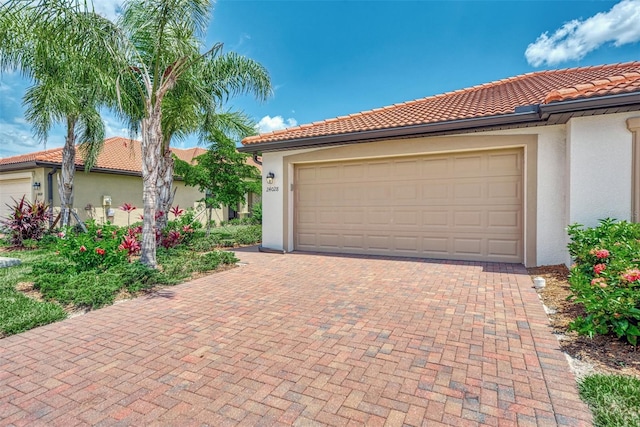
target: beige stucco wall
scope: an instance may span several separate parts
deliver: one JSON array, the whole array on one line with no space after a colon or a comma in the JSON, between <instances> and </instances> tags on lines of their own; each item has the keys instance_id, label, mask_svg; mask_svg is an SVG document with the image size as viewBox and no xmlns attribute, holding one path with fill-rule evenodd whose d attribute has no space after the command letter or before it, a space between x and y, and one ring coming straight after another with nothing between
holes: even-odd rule
<instances>
[{"instance_id":1,"label":"beige stucco wall","mask_svg":"<svg viewBox=\"0 0 640 427\"><path fill-rule=\"evenodd\" d=\"M117 225L127 225L128 219L127 213L118 208L124 204L128 203L138 208L131 213L131 222L138 222L143 210L142 189L142 179L138 176L131 176L94 172L85 173L81 171L76 173L74 180L74 207L81 220L92 218L101 223L108 220ZM174 185L177 189L173 205L179 205L181 209L192 208L198 208L198 213L203 210L197 201L204 196L194 187L186 187L182 181L175 181ZM53 183L53 205L57 210L61 206L57 188L58 173L55 173ZM111 207L103 205L104 196L111 196ZM213 219L224 214L223 209L213 213ZM203 211L198 217L203 223L207 220ZM112 218L108 217L110 213L114 214ZM169 214L170 219L173 219L173 215Z\"/></svg>"}]
</instances>

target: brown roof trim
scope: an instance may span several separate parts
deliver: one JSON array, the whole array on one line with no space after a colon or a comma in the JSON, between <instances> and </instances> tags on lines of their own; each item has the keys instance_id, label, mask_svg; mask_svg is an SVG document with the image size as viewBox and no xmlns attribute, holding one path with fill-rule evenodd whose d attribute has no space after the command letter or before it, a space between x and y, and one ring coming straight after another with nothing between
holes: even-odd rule
<instances>
[{"instance_id":1,"label":"brown roof trim","mask_svg":"<svg viewBox=\"0 0 640 427\"><path fill-rule=\"evenodd\" d=\"M403 137L417 137L430 134L458 130L469 130L486 128L498 126L506 126L518 124L533 124L541 121L537 106L520 107L517 112L505 115L463 119L441 122L391 128L371 130L332 135L267 142L239 147L237 151L246 152L261 152L280 151L301 148L306 148L331 145L337 145L366 142Z\"/></svg>"},{"instance_id":2,"label":"brown roof trim","mask_svg":"<svg viewBox=\"0 0 640 427\"><path fill-rule=\"evenodd\" d=\"M619 107L637 105L640 110L640 92L632 92L621 94L607 95L596 97L585 98L554 102L540 105L541 114L542 118L546 120L551 114L562 113L567 113L605 108Z\"/></svg>"}]
</instances>

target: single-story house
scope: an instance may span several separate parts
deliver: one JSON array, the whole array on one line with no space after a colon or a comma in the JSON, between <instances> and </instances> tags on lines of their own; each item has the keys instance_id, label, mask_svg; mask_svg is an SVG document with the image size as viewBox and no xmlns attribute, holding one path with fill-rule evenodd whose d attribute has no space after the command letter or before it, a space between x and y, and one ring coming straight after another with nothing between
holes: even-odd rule
<instances>
[{"instance_id":1,"label":"single-story house","mask_svg":"<svg viewBox=\"0 0 640 427\"><path fill-rule=\"evenodd\" d=\"M244 139L241 151L263 153L263 248L284 251L305 251L520 263L530 266L569 263L566 226L575 222L592 227L605 217L634 221L640 220L640 62L535 72L425 98L255 136Z\"/></svg>"},{"instance_id":2,"label":"single-story house","mask_svg":"<svg viewBox=\"0 0 640 427\"><path fill-rule=\"evenodd\" d=\"M118 207L126 203L138 207L131 214L131 222L138 221L143 209L141 167L141 146L140 141L119 137L105 139L103 149L94 167L89 173L84 173L84 163L78 152L76 156L76 173L74 179L74 210L82 221L92 218L101 223L108 221L117 225L127 225L129 215ZM60 204L57 181L60 171L62 156L62 147L0 159L0 218L6 218L10 211L8 205L24 196L30 201L41 200L54 207L54 212L59 212ZM200 211L199 219L206 223L206 217L202 203L197 202L204 196L196 187L188 187L177 177L173 184L177 189L173 204L185 208L196 208ZM240 216L248 215L253 204L260 198L256 195L248 195L246 204L238 207L218 209L211 214L216 223ZM180 159L189 162L206 151L202 148L179 149L172 147L172 152ZM260 168L259 164L252 160L247 160L253 165Z\"/></svg>"}]
</instances>

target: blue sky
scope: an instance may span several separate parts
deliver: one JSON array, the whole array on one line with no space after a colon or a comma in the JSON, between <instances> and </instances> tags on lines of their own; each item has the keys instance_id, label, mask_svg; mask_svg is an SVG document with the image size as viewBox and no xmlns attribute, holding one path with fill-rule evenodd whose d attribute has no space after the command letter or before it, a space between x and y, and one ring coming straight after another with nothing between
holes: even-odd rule
<instances>
[{"instance_id":1,"label":"blue sky","mask_svg":"<svg viewBox=\"0 0 640 427\"><path fill-rule=\"evenodd\" d=\"M273 97L266 102L259 103L248 97L233 98L227 106L245 111L264 131L336 117L454 90L537 70L594 65L640 60L640 0L603 1L246 1L220 0L215 4L206 44L222 41L226 50L232 50L261 62L270 72L275 89ZM21 99L28 84L17 75L6 73L0 76L0 158L44 148L32 136L29 125L23 119ZM108 136L127 135L126 129L110 114L105 113ZM119 0L96 1L96 7L107 16L115 17ZM55 128L48 139L47 148L61 146L64 141L62 128ZM196 144L192 139L175 144L184 147Z\"/></svg>"}]
</instances>

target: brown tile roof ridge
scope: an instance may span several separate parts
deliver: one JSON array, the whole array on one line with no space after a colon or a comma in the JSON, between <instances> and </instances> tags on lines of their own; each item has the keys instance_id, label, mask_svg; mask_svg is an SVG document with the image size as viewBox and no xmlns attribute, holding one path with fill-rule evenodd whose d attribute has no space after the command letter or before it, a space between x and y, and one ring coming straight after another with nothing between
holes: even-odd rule
<instances>
[{"instance_id":1,"label":"brown tile roof ridge","mask_svg":"<svg viewBox=\"0 0 640 427\"><path fill-rule=\"evenodd\" d=\"M546 95L554 89L552 84L562 84L562 81L573 79L578 80L585 74L597 74L601 70L611 70L612 76L625 75L618 70L637 67L640 73L640 61L632 61L624 63L535 71L501 79L478 85L364 111L287 128L245 138L242 142L245 145L262 142L329 135L425 123L500 114L505 114L509 108L513 109L515 105L506 105L506 101L496 100L491 104L481 92L489 89L496 88L507 93L511 103L516 102L522 106L543 103ZM447 111L433 111L430 118L422 111L422 117L415 117L417 113L399 111L403 108L414 107L419 110L423 104L443 102L452 97L453 107L459 107L457 111L452 107ZM478 92L477 107L463 112L463 107L456 104L466 102L459 97L471 97ZM384 116L396 112L402 117ZM355 119L363 122L354 123ZM602 79L607 77L597 76ZM370 121L364 122L371 117Z\"/></svg>"}]
</instances>

